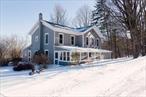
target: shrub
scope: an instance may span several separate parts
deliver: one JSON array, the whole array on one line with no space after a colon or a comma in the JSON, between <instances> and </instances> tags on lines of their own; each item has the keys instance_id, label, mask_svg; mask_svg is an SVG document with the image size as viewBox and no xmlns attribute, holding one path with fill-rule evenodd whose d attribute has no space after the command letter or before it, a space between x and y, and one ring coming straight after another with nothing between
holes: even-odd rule
<instances>
[{"instance_id":1,"label":"shrub","mask_svg":"<svg viewBox=\"0 0 146 97\"><path fill-rule=\"evenodd\" d=\"M35 51L35 55L34 53L32 60L33 58L33 62L39 65L39 69L41 70L42 69L46 69L47 68L47 64L51 63L50 62L48 56L49 55L45 55L44 52L38 51L36 53Z\"/></svg>"},{"instance_id":2,"label":"shrub","mask_svg":"<svg viewBox=\"0 0 146 97\"><path fill-rule=\"evenodd\" d=\"M17 65L13 67L13 70L16 71L26 70L30 70L34 71L35 68L34 65L33 65L29 63L18 63Z\"/></svg>"},{"instance_id":3,"label":"shrub","mask_svg":"<svg viewBox=\"0 0 146 97\"><path fill-rule=\"evenodd\" d=\"M80 54L77 52L73 52L71 56L72 58L73 64L79 64L79 60Z\"/></svg>"}]
</instances>

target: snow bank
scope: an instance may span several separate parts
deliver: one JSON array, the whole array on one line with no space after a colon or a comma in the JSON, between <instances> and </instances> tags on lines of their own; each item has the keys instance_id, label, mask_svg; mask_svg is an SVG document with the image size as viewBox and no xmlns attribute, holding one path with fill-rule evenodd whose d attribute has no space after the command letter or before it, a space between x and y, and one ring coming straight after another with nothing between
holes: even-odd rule
<instances>
[{"instance_id":1,"label":"snow bank","mask_svg":"<svg viewBox=\"0 0 146 97\"><path fill-rule=\"evenodd\" d=\"M34 96L32 97L53 96L70 96L74 97L75 96L87 96L91 97L100 96L116 96L114 97L123 96L134 96L136 97L141 96L145 96L146 94L146 57L141 57L137 59L126 58L122 59L110 60L106 60L94 62L92 64L76 66L56 67L57 66L48 69L40 74L37 74L33 76L29 76L26 72L26 71L21 75L15 76L17 75L6 76L2 76L1 79L1 88L0 93L8 97L16 96L17 97L24 96L22 97L28 96L26 97ZM2 72L1 71L2 75L7 75L7 73L6 72Z\"/></svg>"}]
</instances>

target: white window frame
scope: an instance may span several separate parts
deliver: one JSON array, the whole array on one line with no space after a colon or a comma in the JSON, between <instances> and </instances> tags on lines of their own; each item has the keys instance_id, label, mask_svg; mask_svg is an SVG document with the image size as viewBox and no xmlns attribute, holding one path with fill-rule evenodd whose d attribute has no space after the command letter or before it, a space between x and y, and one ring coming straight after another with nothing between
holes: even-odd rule
<instances>
[{"instance_id":1,"label":"white window frame","mask_svg":"<svg viewBox=\"0 0 146 97\"><path fill-rule=\"evenodd\" d=\"M49 50L47 49L44 50L45 56L46 54L46 50L48 53L47 57L48 55L49 57Z\"/></svg>"},{"instance_id":2,"label":"white window frame","mask_svg":"<svg viewBox=\"0 0 146 97\"><path fill-rule=\"evenodd\" d=\"M47 45L48 45L49 41L49 35L50 34L46 33L44 35L44 44ZM48 35L48 43L46 43L46 35Z\"/></svg>"},{"instance_id":3,"label":"white window frame","mask_svg":"<svg viewBox=\"0 0 146 97\"><path fill-rule=\"evenodd\" d=\"M75 45L75 35L71 35L70 37L70 41L71 45ZM74 44L72 44L72 37L74 37Z\"/></svg>"},{"instance_id":4,"label":"white window frame","mask_svg":"<svg viewBox=\"0 0 146 97\"><path fill-rule=\"evenodd\" d=\"M61 44L59 45L64 45L64 34L63 33L59 33L58 43ZM62 35L63 36L62 40L62 44L60 42L60 35Z\"/></svg>"}]
</instances>

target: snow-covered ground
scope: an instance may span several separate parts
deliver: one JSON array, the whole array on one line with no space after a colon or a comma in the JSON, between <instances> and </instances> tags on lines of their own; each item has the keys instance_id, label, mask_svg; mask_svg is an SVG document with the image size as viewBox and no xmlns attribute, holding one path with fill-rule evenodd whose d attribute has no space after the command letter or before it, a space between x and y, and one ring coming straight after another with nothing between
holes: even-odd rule
<instances>
[{"instance_id":1,"label":"snow-covered ground","mask_svg":"<svg viewBox=\"0 0 146 97\"><path fill-rule=\"evenodd\" d=\"M91 64L84 64L76 66L64 66L66 67L60 66L51 66L44 72L30 76L27 74L31 71L27 71L17 72L12 71L12 67L6 67L0 68L0 97L36 97L65 96L72 97L79 96L94 97L101 96L105 96L109 97L112 96L117 97L121 96L132 97L130 96L139 97L146 97L146 57L141 57L137 59L128 58L124 58L111 60L105 60L94 62Z\"/></svg>"}]
</instances>

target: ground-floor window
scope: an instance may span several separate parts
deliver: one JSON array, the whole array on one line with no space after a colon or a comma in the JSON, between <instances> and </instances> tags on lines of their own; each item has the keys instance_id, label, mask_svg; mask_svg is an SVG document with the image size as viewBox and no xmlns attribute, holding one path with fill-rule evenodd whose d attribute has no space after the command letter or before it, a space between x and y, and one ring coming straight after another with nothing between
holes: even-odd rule
<instances>
[{"instance_id":1,"label":"ground-floor window","mask_svg":"<svg viewBox=\"0 0 146 97\"><path fill-rule=\"evenodd\" d=\"M45 50L45 55L48 56L48 50Z\"/></svg>"},{"instance_id":2,"label":"ground-floor window","mask_svg":"<svg viewBox=\"0 0 146 97\"><path fill-rule=\"evenodd\" d=\"M91 57L91 52L89 52L89 57Z\"/></svg>"},{"instance_id":3,"label":"ground-floor window","mask_svg":"<svg viewBox=\"0 0 146 97\"><path fill-rule=\"evenodd\" d=\"M61 51L60 56L60 60L62 60L63 59L63 55Z\"/></svg>"},{"instance_id":4,"label":"ground-floor window","mask_svg":"<svg viewBox=\"0 0 146 97\"><path fill-rule=\"evenodd\" d=\"M67 52L67 61L71 60L70 59L70 54L71 53Z\"/></svg>"},{"instance_id":5,"label":"ground-floor window","mask_svg":"<svg viewBox=\"0 0 146 97\"><path fill-rule=\"evenodd\" d=\"M28 53L28 60L31 61L31 50L29 50Z\"/></svg>"},{"instance_id":6,"label":"ground-floor window","mask_svg":"<svg viewBox=\"0 0 146 97\"><path fill-rule=\"evenodd\" d=\"M66 60L66 52L63 52L63 60Z\"/></svg>"},{"instance_id":7,"label":"ground-floor window","mask_svg":"<svg viewBox=\"0 0 146 97\"><path fill-rule=\"evenodd\" d=\"M58 59L58 52L55 52L55 58Z\"/></svg>"}]
</instances>

